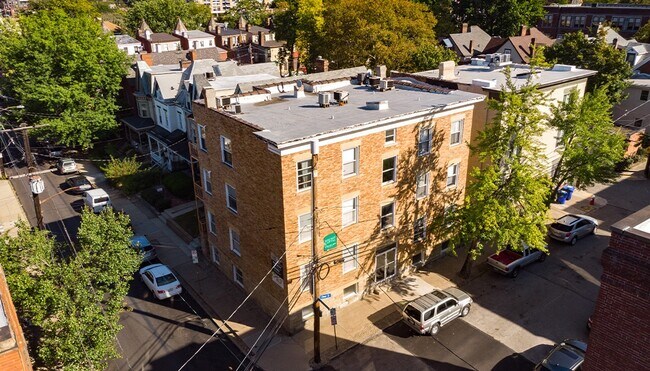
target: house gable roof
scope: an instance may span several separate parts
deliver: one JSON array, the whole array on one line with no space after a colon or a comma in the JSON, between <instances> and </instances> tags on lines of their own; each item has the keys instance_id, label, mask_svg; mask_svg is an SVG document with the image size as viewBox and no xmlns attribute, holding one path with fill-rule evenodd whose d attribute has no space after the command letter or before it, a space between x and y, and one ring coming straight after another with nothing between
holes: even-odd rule
<instances>
[{"instance_id":1,"label":"house gable roof","mask_svg":"<svg viewBox=\"0 0 650 371\"><path fill-rule=\"evenodd\" d=\"M470 26L470 32L450 34L449 38L454 45L458 53L460 53L463 58L471 58L475 51L482 53L492 38L491 36L484 31L478 26ZM470 50L470 40L472 43L472 50Z\"/></svg>"}]
</instances>

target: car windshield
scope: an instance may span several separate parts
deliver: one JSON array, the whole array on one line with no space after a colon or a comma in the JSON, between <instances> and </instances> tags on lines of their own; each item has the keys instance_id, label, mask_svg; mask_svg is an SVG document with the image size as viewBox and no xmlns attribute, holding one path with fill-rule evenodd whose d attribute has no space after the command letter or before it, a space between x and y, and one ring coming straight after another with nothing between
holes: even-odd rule
<instances>
[{"instance_id":1,"label":"car windshield","mask_svg":"<svg viewBox=\"0 0 650 371\"><path fill-rule=\"evenodd\" d=\"M554 223L550 226L554 229L559 230L564 232L568 232L572 230L572 227L564 224L558 223Z\"/></svg>"},{"instance_id":2,"label":"car windshield","mask_svg":"<svg viewBox=\"0 0 650 371\"><path fill-rule=\"evenodd\" d=\"M421 312L417 309L409 305L409 306L406 307L404 312L410 317L418 321L422 320L421 319Z\"/></svg>"},{"instance_id":3,"label":"car windshield","mask_svg":"<svg viewBox=\"0 0 650 371\"><path fill-rule=\"evenodd\" d=\"M169 284L175 281L176 281L176 279L173 275L173 274L170 273L163 276L157 277L156 278L156 282L159 287Z\"/></svg>"},{"instance_id":4,"label":"car windshield","mask_svg":"<svg viewBox=\"0 0 650 371\"><path fill-rule=\"evenodd\" d=\"M97 197L99 198L95 198L94 201L97 204L105 202L108 202L109 200L109 198L107 197Z\"/></svg>"}]
</instances>

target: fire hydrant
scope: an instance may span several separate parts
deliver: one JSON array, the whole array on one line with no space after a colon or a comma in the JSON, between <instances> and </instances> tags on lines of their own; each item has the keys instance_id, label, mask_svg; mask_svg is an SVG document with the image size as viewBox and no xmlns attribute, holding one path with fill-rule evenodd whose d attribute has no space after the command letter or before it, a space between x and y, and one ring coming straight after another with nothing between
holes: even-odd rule
<instances>
[{"instance_id":1,"label":"fire hydrant","mask_svg":"<svg viewBox=\"0 0 650 371\"><path fill-rule=\"evenodd\" d=\"M592 196L590 200L590 204L589 202L590 205L595 205L595 196Z\"/></svg>"}]
</instances>

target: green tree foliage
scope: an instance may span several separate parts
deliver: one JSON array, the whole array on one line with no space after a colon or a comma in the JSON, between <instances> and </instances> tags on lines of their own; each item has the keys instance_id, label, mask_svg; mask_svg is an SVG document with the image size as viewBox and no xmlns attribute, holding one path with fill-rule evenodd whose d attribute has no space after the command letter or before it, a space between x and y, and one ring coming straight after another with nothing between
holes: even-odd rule
<instances>
[{"instance_id":1,"label":"green tree foliage","mask_svg":"<svg viewBox=\"0 0 650 371\"><path fill-rule=\"evenodd\" d=\"M506 88L500 95L499 99L489 101L489 107L496 114L480 134L476 145L471 148L473 153L482 164L471 172L473 180L467 188L465 203L454 211L454 216L456 229L452 244L464 243L469 245L468 253L460 275L466 278L470 275L473 261L481 254L485 245L494 246L498 251L510 246L520 250L524 241L530 246L545 250L545 220L548 207L546 203L549 191L548 177L543 170L543 153L537 139L544 131L544 116L537 107L545 102L545 97L530 80L523 87L516 87L510 76L510 69L506 68L504 73L507 77Z\"/></svg>"},{"instance_id":2,"label":"green tree foliage","mask_svg":"<svg viewBox=\"0 0 650 371\"><path fill-rule=\"evenodd\" d=\"M86 15L97 16L99 13L96 7L97 1L93 2L86 0L33 0L29 2L29 9L33 11L50 11L59 9L65 11L68 15L75 16Z\"/></svg>"},{"instance_id":3,"label":"green tree foliage","mask_svg":"<svg viewBox=\"0 0 650 371\"><path fill-rule=\"evenodd\" d=\"M234 28L241 16L247 21L246 22L253 25L264 26L269 15L264 5L259 0L238 0L236 6L228 10L221 18L222 21L226 22Z\"/></svg>"},{"instance_id":4,"label":"green tree foliage","mask_svg":"<svg viewBox=\"0 0 650 371\"><path fill-rule=\"evenodd\" d=\"M545 50L545 57L553 63L559 63L573 65L599 72L588 80L588 90L592 91L599 87L604 87L612 105L620 102L625 96L624 91L629 85L627 79L632 75L632 70L626 59L626 54L624 50L619 50L606 43L602 33L593 39L589 39L581 32L565 34L563 39Z\"/></svg>"},{"instance_id":5,"label":"green tree foliage","mask_svg":"<svg viewBox=\"0 0 650 371\"><path fill-rule=\"evenodd\" d=\"M440 62L451 60L458 62L458 55L453 51L436 44L431 43L429 44L425 44L419 47L411 57L412 69L419 71L434 69L438 68Z\"/></svg>"},{"instance_id":6,"label":"green tree foliage","mask_svg":"<svg viewBox=\"0 0 650 371\"><path fill-rule=\"evenodd\" d=\"M650 42L650 22L646 22L637 32L634 36L634 38L638 41L643 43L647 43Z\"/></svg>"},{"instance_id":7,"label":"green tree foliage","mask_svg":"<svg viewBox=\"0 0 650 371\"><path fill-rule=\"evenodd\" d=\"M548 122L551 127L559 130L561 143L559 163L552 175L552 197L554 197L563 184L568 183L572 184L579 188L584 188L599 183L605 183L614 181L618 175L615 170L616 165L623 160L624 152L625 138L614 126L611 114L612 107L605 89L599 88L580 99L577 91L573 91L568 101L557 105L552 108Z\"/></svg>"},{"instance_id":8,"label":"green tree foliage","mask_svg":"<svg viewBox=\"0 0 650 371\"><path fill-rule=\"evenodd\" d=\"M37 328L38 335L36 352L32 352L39 363L50 369L62 368L76 370L103 369L107 360L119 356L115 348L115 339L120 330L119 317L132 278L139 265L141 257L134 250L129 248L129 220L126 216L108 210L98 215L84 210L78 235L79 243L74 252L60 245L44 231L33 231L25 223L19 226L18 236L14 238L4 235L0 239L0 263L4 268L8 283L21 318Z\"/></svg>"},{"instance_id":9,"label":"green tree foliage","mask_svg":"<svg viewBox=\"0 0 650 371\"><path fill-rule=\"evenodd\" d=\"M275 13L273 17L274 24L276 28L276 39L287 41L287 47L288 51L292 51L295 47L301 54L300 60L307 63L315 57L314 44L319 38L323 28L323 14L324 6L322 0L279 0L274 3L275 8ZM292 58L289 54L288 59Z\"/></svg>"},{"instance_id":10,"label":"green tree foliage","mask_svg":"<svg viewBox=\"0 0 650 371\"><path fill-rule=\"evenodd\" d=\"M453 2L453 9L459 23L465 22L474 25L478 25L489 34L493 36L509 37L517 35L520 31L521 25L534 26L546 13L543 7L545 4L544 0L501 0L497 1L487 0L461 0Z\"/></svg>"},{"instance_id":11,"label":"green tree foliage","mask_svg":"<svg viewBox=\"0 0 650 371\"><path fill-rule=\"evenodd\" d=\"M434 48L419 49L437 42L433 28L438 21L425 5L407 0L390 0L382 2L382 7L377 7L375 3L362 0L335 0L327 3L324 15L324 31L321 40L318 44L318 54L330 59L337 68L365 65L373 65L385 64L390 69L413 69L412 55L418 51L426 53Z\"/></svg>"},{"instance_id":12,"label":"green tree foliage","mask_svg":"<svg viewBox=\"0 0 650 371\"><path fill-rule=\"evenodd\" d=\"M179 16L188 30L199 29L204 29L211 17L210 8L206 5L200 4L194 1L176 0L138 0L129 8L124 18L124 25L126 29L135 34L143 19L145 20L153 32L172 33L175 28Z\"/></svg>"},{"instance_id":13,"label":"green tree foliage","mask_svg":"<svg viewBox=\"0 0 650 371\"><path fill-rule=\"evenodd\" d=\"M458 19L454 15L453 0L416 0L428 6L430 10L437 18L437 23L434 29L436 35L441 36L446 36L450 34L459 32L461 26Z\"/></svg>"},{"instance_id":14,"label":"green tree foliage","mask_svg":"<svg viewBox=\"0 0 650 371\"><path fill-rule=\"evenodd\" d=\"M19 20L18 24L4 23L0 26L0 87L6 94L16 98L26 107L24 120L31 123L49 125L45 130L48 136L65 145L79 145L87 148L102 132L117 127L115 113L118 108L116 98L121 88L121 79L126 74L127 56L116 47L114 41L102 31L101 25L88 15L70 16L60 9L49 11L41 11L24 15Z\"/></svg>"}]
</instances>

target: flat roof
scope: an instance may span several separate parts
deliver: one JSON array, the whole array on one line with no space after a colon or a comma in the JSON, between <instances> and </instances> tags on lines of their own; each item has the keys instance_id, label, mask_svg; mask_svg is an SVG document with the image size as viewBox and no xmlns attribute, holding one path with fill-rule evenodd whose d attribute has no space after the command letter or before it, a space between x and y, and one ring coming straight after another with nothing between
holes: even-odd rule
<instances>
[{"instance_id":1,"label":"flat roof","mask_svg":"<svg viewBox=\"0 0 650 371\"><path fill-rule=\"evenodd\" d=\"M496 80L496 88L484 88L485 90L502 91L507 77L504 75L505 67L493 67L473 65L459 65L455 67L455 78L449 79L439 79L439 69L414 73L412 74L443 81L467 85L471 85L474 79L491 80ZM559 84L570 81L595 75L597 71L576 68L573 70L559 70L536 68L533 81L543 87ZM531 68L528 64L509 64L510 70L510 74L516 86L520 87L526 84L527 78Z\"/></svg>"},{"instance_id":2,"label":"flat roof","mask_svg":"<svg viewBox=\"0 0 650 371\"><path fill-rule=\"evenodd\" d=\"M214 38L214 35L198 30L191 30L187 31L187 38L189 39L202 38Z\"/></svg>"},{"instance_id":3,"label":"flat roof","mask_svg":"<svg viewBox=\"0 0 650 371\"><path fill-rule=\"evenodd\" d=\"M621 234L632 236L636 239L643 241L649 245L650 245L650 206L646 206L646 207L619 221L611 226L612 231Z\"/></svg>"},{"instance_id":4,"label":"flat roof","mask_svg":"<svg viewBox=\"0 0 650 371\"><path fill-rule=\"evenodd\" d=\"M257 103L241 104L242 113L235 116L239 119L255 125L263 129L257 135L277 145L306 139L320 135L372 124L380 121L411 114L431 112L432 114L455 105L469 105L485 100L484 95L455 90L436 92L427 91L411 87L396 85L395 89L382 92L372 90L365 86L349 85L334 89L349 92L348 103L342 106L334 104L327 108L319 107L317 94L306 92L304 98L295 98L291 88L291 93L272 94L272 100ZM387 101L389 109L375 110L367 108L366 102Z\"/></svg>"}]
</instances>

